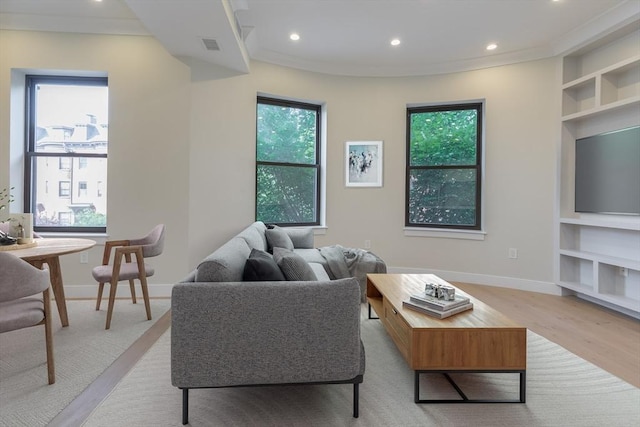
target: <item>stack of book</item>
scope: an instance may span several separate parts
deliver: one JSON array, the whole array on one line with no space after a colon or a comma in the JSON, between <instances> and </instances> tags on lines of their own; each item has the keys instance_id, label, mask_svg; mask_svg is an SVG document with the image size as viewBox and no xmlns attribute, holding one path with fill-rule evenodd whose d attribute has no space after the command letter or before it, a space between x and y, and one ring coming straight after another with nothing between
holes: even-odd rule
<instances>
[{"instance_id":1,"label":"stack of book","mask_svg":"<svg viewBox=\"0 0 640 427\"><path fill-rule=\"evenodd\" d=\"M454 300L448 300L440 299L423 294L413 294L408 301L403 301L403 306L438 318L443 319L453 315L473 308L473 304L468 297L456 295Z\"/></svg>"}]
</instances>

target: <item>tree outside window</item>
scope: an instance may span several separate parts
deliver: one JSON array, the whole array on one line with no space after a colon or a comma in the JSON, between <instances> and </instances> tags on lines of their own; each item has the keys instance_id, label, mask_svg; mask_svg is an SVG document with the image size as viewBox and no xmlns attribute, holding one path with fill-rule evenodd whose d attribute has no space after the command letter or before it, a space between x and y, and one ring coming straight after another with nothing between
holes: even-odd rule
<instances>
[{"instance_id":1,"label":"tree outside window","mask_svg":"<svg viewBox=\"0 0 640 427\"><path fill-rule=\"evenodd\" d=\"M407 109L407 162L406 185L406 206L405 225L410 226L461 229L481 229L481 191L482 103L463 104L416 107Z\"/></svg>"},{"instance_id":2,"label":"tree outside window","mask_svg":"<svg viewBox=\"0 0 640 427\"><path fill-rule=\"evenodd\" d=\"M320 185L320 106L316 105L262 97L258 97L257 102L256 180L256 220L282 225L318 225L320 221L319 205Z\"/></svg>"}]
</instances>

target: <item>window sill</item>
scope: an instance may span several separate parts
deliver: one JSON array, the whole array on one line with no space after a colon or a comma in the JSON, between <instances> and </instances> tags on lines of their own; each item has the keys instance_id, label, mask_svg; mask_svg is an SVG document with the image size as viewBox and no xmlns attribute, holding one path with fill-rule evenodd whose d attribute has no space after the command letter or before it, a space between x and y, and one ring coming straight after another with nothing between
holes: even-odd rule
<instances>
[{"instance_id":1,"label":"window sill","mask_svg":"<svg viewBox=\"0 0 640 427\"><path fill-rule=\"evenodd\" d=\"M472 240L476 240L481 241L485 240L486 232L481 230L466 230L438 229L428 228L404 227L404 235L408 237L420 237L443 238L455 239Z\"/></svg>"}]
</instances>

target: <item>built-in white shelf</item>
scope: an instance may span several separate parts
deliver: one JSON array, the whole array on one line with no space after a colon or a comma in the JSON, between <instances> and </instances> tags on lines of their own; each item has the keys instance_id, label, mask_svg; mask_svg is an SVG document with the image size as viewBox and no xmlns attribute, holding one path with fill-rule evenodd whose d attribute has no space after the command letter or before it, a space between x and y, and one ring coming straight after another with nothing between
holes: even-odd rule
<instances>
[{"instance_id":1,"label":"built-in white shelf","mask_svg":"<svg viewBox=\"0 0 640 427\"><path fill-rule=\"evenodd\" d=\"M606 218L602 219L596 218L560 218L559 222L562 224L570 224L588 226L598 227L619 229L636 231L640 231L640 217L634 217L628 216L627 220Z\"/></svg>"},{"instance_id":2,"label":"built-in white shelf","mask_svg":"<svg viewBox=\"0 0 640 427\"><path fill-rule=\"evenodd\" d=\"M637 26L629 25L629 30L618 38L604 45L597 42L563 58L561 98L560 173L557 227L558 231L556 270L556 283L563 288L588 297L609 307L640 317L640 217L613 215L581 214L573 211L574 191L575 140L582 137L640 125L640 54L637 43L640 33Z\"/></svg>"}]
</instances>

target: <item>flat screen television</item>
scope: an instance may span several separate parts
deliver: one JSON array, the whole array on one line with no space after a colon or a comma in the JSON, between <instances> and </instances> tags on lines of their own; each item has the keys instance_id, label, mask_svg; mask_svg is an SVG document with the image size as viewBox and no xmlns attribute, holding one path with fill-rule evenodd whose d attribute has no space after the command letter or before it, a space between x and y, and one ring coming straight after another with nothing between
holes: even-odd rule
<instances>
[{"instance_id":1,"label":"flat screen television","mask_svg":"<svg viewBox=\"0 0 640 427\"><path fill-rule=\"evenodd\" d=\"M620 130L582 138L576 140L575 173L575 212L588 213L640 215L640 126Z\"/></svg>"}]
</instances>

